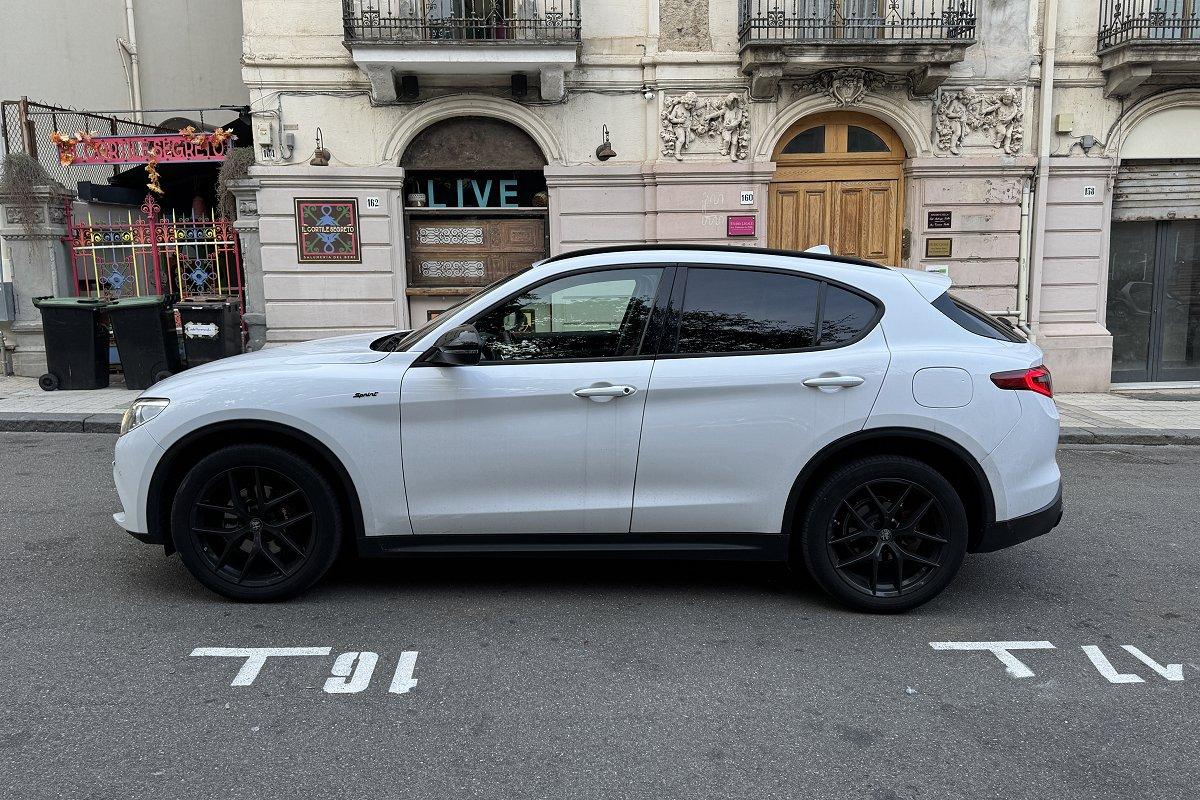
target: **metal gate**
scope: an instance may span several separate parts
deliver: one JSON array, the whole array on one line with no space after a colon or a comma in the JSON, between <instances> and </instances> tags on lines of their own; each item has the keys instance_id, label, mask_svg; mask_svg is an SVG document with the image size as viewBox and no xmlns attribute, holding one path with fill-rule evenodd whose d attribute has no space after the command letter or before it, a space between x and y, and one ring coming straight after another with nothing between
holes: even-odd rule
<instances>
[{"instance_id":1,"label":"metal gate","mask_svg":"<svg viewBox=\"0 0 1200 800\"><path fill-rule=\"evenodd\" d=\"M232 221L214 216L182 215L175 211L165 214L152 195L147 195L137 216L129 209L124 219L110 211L98 221L90 211L84 219L76 219L68 203L68 232L65 238L70 246L74 287L78 295L105 298L170 294L180 298L213 295L243 297L243 278L238 237Z\"/></svg>"}]
</instances>

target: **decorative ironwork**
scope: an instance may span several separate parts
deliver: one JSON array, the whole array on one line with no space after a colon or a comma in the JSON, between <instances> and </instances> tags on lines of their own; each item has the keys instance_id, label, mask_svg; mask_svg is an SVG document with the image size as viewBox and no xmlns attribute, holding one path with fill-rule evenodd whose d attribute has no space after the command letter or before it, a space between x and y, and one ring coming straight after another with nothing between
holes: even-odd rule
<instances>
[{"instance_id":1,"label":"decorative ironwork","mask_svg":"<svg viewBox=\"0 0 1200 800\"><path fill-rule=\"evenodd\" d=\"M1200 5L1193 0L1101 0L1098 45L1099 50L1130 42L1152 42L1156 44L1187 43L1200 41Z\"/></svg>"},{"instance_id":2,"label":"decorative ironwork","mask_svg":"<svg viewBox=\"0 0 1200 800\"><path fill-rule=\"evenodd\" d=\"M90 211L85 220L75 220L68 207L68 232L65 240L70 246L73 282L77 295L109 298L163 294L171 294L181 297L208 295L243 296L243 281L239 243L232 221L212 216L183 215L173 210L166 216L153 196L148 195L140 209L141 216L135 217L133 211L127 211L125 217L109 212L103 221L96 221Z\"/></svg>"},{"instance_id":3,"label":"decorative ironwork","mask_svg":"<svg viewBox=\"0 0 1200 800\"><path fill-rule=\"evenodd\" d=\"M483 278L485 274L485 262L477 260L459 260L457 261L421 261L420 266L420 274L425 277Z\"/></svg>"},{"instance_id":4,"label":"decorative ironwork","mask_svg":"<svg viewBox=\"0 0 1200 800\"><path fill-rule=\"evenodd\" d=\"M481 245L484 240L484 232L482 227L418 227L418 244L443 245L458 244Z\"/></svg>"},{"instance_id":5,"label":"decorative ironwork","mask_svg":"<svg viewBox=\"0 0 1200 800\"><path fill-rule=\"evenodd\" d=\"M580 41L579 0L432 0L343 0L344 38L349 42L450 42L481 41L501 43L534 44L576 43Z\"/></svg>"},{"instance_id":6,"label":"decorative ironwork","mask_svg":"<svg viewBox=\"0 0 1200 800\"><path fill-rule=\"evenodd\" d=\"M832 42L974 40L976 25L976 0L739 0L739 37L742 45L753 42L825 41Z\"/></svg>"}]
</instances>

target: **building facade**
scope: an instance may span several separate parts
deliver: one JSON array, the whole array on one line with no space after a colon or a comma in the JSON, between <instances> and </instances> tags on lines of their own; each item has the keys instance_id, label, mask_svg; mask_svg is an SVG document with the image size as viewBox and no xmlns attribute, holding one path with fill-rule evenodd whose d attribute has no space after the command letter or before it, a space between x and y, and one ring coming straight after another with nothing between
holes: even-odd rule
<instances>
[{"instance_id":1,"label":"building facade","mask_svg":"<svg viewBox=\"0 0 1200 800\"><path fill-rule=\"evenodd\" d=\"M1193 4L1180 0L1165 15L1134 3L1061 3L1043 0L292 0L244 0L243 75L251 96L257 163L239 194L242 230L257 254L261 303L251 310L269 345L344 332L418 325L482 286L547 254L603 244L685 242L803 248L825 244L838 253L916 269L948 271L964 298L1031 328L1064 390L1099 390L1118 380L1192 380L1199 315L1195 267L1179 261L1190 231L1192 159L1200 105L1188 87Z\"/></svg>"}]
</instances>

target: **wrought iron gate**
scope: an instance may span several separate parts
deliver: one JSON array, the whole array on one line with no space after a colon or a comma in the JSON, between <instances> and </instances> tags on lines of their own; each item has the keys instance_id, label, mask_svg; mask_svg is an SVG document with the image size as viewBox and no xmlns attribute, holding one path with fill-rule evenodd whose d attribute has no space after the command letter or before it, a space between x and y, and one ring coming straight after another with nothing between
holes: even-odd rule
<instances>
[{"instance_id":1,"label":"wrought iron gate","mask_svg":"<svg viewBox=\"0 0 1200 800\"><path fill-rule=\"evenodd\" d=\"M98 220L89 212L85 219L75 219L68 203L68 231L66 239L70 246L74 286L78 295L108 298L168 294L181 298L211 295L243 297L243 278L238 237L232 221L214 216L182 215L174 211L164 214L152 195L147 195L137 216L129 209L124 220L110 211L103 220Z\"/></svg>"}]
</instances>

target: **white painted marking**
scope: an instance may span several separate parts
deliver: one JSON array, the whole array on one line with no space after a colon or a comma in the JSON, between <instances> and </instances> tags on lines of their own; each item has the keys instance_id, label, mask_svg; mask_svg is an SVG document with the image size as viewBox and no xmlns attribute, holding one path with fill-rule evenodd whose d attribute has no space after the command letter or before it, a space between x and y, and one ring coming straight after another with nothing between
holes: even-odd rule
<instances>
[{"instance_id":1,"label":"white painted marking","mask_svg":"<svg viewBox=\"0 0 1200 800\"><path fill-rule=\"evenodd\" d=\"M413 675L415 668L415 663L418 653L417 651L403 651L400 657L388 691L394 694L403 694L408 692L416 686L417 680Z\"/></svg>"},{"instance_id":2,"label":"white painted marking","mask_svg":"<svg viewBox=\"0 0 1200 800\"><path fill-rule=\"evenodd\" d=\"M1170 681L1183 681L1184 677L1183 664L1171 664L1163 665L1148 656L1135 646L1129 645L1122 645L1122 648L1149 667L1162 677Z\"/></svg>"},{"instance_id":3,"label":"white painted marking","mask_svg":"<svg viewBox=\"0 0 1200 800\"><path fill-rule=\"evenodd\" d=\"M325 656L330 654L332 647L272 647L252 648L238 647L234 648L224 647L198 647L191 651L190 656L241 658L246 659L230 686L247 686L252 685L266 661L267 657L288 657Z\"/></svg>"},{"instance_id":4,"label":"white painted marking","mask_svg":"<svg viewBox=\"0 0 1200 800\"><path fill-rule=\"evenodd\" d=\"M368 687L378 660L378 653L366 651L364 652L344 652L337 657L331 671L333 676L325 680L324 691L331 694L361 692Z\"/></svg>"},{"instance_id":5,"label":"white painted marking","mask_svg":"<svg viewBox=\"0 0 1200 800\"><path fill-rule=\"evenodd\" d=\"M1055 645L1048 641L1004 641L962 642L949 641L945 642L929 642L930 646L936 650L969 651L990 651L1004 664L1009 675L1014 678L1026 678L1035 676L1033 672L1009 650L1055 649Z\"/></svg>"},{"instance_id":6,"label":"white painted marking","mask_svg":"<svg viewBox=\"0 0 1200 800\"><path fill-rule=\"evenodd\" d=\"M1141 677L1135 674L1123 673L1118 672L1101 650L1096 645L1081 645L1082 649L1098 672L1112 684L1122 684L1143 683L1144 681Z\"/></svg>"}]
</instances>

